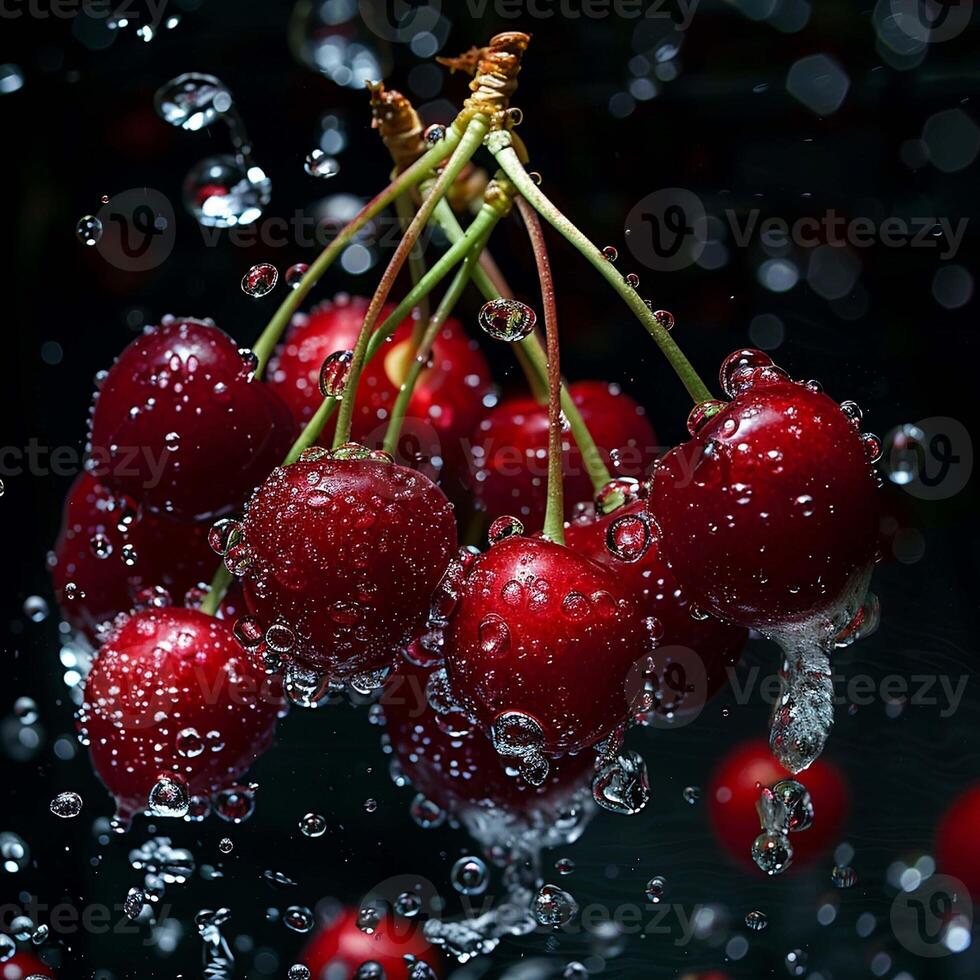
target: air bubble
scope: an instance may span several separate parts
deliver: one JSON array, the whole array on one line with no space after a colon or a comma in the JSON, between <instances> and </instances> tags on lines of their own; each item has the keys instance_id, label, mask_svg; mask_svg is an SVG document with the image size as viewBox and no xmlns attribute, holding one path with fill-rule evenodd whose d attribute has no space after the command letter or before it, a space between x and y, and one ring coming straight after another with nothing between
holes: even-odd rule
<instances>
[{"instance_id":1,"label":"air bubble","mask_svg":"<svg viewBox=\"0 0 980 980\"><path fill-rule=\"evenodd\" d=\"M322 815L311 812L304 815L299 822L299 830L306 836L312 838L319 838L326 832L327 826L327 821Z\"/></svg>"},{"instance_id":2,"label":"air bubble","mask_svg":"<svg viewBox=\"0 0 980 980\"><path fill-rule=\"evenodd\" d=\"M647 883L645 889L645 894L648 901L653 904L658 904L662 899L666 890L666 879L662 876L657 875L651 878Z\"/></svg>"},{"instance_id":3,"label":"air bubble","mask_svg":"<svg viewBox=\"0 0 980 980\"><path fill-rule=\"evenodd\" d=\"M78 220L75 232L76 236L81 243L87 246L95 246L101 240L103 232L103 226L100 219L92 215L86 215Z\"/></svg>"},{"instance_id":4,"label":"air bubble","mask_svg":"<svg viewBox=\"0 0 980 980\"><path fill-rule=\"evenodd\" d=\"M489 877L487 866L480 858L473 856L464 856L454 863L450 876L450 880L454 888L463 895L472 896L482 894L487 888Z\"/></svg>"}]
</instances>

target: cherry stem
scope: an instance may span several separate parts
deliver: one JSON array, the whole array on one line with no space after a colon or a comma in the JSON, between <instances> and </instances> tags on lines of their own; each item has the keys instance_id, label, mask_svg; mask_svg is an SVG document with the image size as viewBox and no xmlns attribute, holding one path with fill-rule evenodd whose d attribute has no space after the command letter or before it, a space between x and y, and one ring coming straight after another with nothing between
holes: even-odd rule
<instances>
[{"instance_id":1,"label":"cherry stem","mask_svg":"<svg viewBox=\"0 0 980 980\"><path fill-rule=\"evenodd\" d=\"M613 479L577 406L565 386L561 386L561 404L596 494ZM529 377L535 377L540 391L547 391L547 361L545 352L537 335L533 333L511 346L525 358ZM448 204L441 202L434 212L434 219L452 243L460 240L465 233ZM491 280L479 264L472 272L473 282L487 300L499 299L504 294Z\"/></svg>"},{"instance_id":2,"label":"cherry stem","mask_svg":"<svg viewBox=\"0 0 980 980\"><path fill-rule=\"evenodd\" d=\"M549 400L548 407L549 431L547 501L543 527L543 535L557 544L564 544L564 510L562 444L562 420L560 404L561 379L558 329L554 282L550 262L541 224L536 212L523 197L517 197L516 203L526 227L534 255L539 278L544 315L547 350Z\"/></svg>"},{"instance_id":3,"label":"cherry stem","mask_svg":"<svg viewBox=\"0 0 980 980\"><path fill-rule=\"evenodd\" d=\"M409 255L408 262L411 279L413 286L418 284L424 276L426 269L424 250L418 241ZM396 199L395 206L399 221L402 234L406 233L415 213L415 209L407 194ZM428 297L419 303L419 319L413 332L413 339L417 344L424 329L424 323L429 317ZM422 183L422 194L426 194L426 183Z\"/></svg>"},{"instance_id":4,"label":"cherry stem","mask_svg":"<svg viewBox=\"0 0 980 980\"><path fill-rule=\"evenodd\" d=\"M512 145L510 135L505 129L494 133L487 145L501 167L520 192L543 218L547 221L595 267L636 315L658 345L696 404L712 399L712 395L694 368L665 328L659 323L636 290L626 283L613 265L591 241L543 194L525 169Z\"/></svg>"},{"instance_id":5,"label":"cherry stem","mask_svg":"<svg viewBox=\"0 0 980 980\"><path fill-rule=\"evenodd\" d=\"M364 363L369 341L398 274L435 208L472 156L482 144L490 125L487 117L478 113L473 115L458 144L439 175L430 193L423 201L402 238L371 299L355 346L346 384L347 396L341 402L334 443L335 448L350 440L357 386ZM428 154L406 171L411 172Z\"/></svg>"},{"instance_id":6,"label":"cherry stem","mask_svg":"<svg viewBox=\"0 0 980 980\"><path fill-rule=\"evenodd\" d=\"M358 213L338 234L313 262L298 284L280 305L252 349L257 359L255 377L261 377L278 342L293 315L314 286L330 267L336 258L364 226L395 200L399 200L406 191L422 182L442 161L452 153L462 138L462 131L454 126L447 130L445 138L424 154L417 161L391 181L389 185L364 206Z\"/></svg>"},{"instance_id":7,"label":"cherry stem","mask_svg":"<svg viewBox=\"0 0 980 980\"><path fill-rule=\"evenodd\" d=\"M392 410L382 449L395 456L405 415L419 377L430 357L433 345L446 320L454 309L471 278L473 269L493 228L493 223L486 232L475 242L463 261L435 312L431 317L414 352L414 358L401 386Z\"/></svg>"}]
</instances>

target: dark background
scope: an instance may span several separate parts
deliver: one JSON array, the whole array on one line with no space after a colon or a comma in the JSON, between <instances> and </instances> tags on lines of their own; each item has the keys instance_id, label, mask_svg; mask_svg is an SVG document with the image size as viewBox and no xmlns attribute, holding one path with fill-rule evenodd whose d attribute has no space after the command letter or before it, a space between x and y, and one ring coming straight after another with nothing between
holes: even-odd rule
<instances>
[{"instance_id":1,"label":"dark background","mask_svg":"<svg viewBox=\"0 0 980 980\"><path fill-rule=\"evenodd\" d=\"M784 326L773 356L795 376L818 377L832 396L857 399L873 432L929 417L950 417L971 428L977 373L976 297L953 310L937 301L932 280L943 264L976 269L977 227L971 223L958 255L944 263L934 247L851 249L860 271L848 294L830 302L807 283L808 252L794 247L787 256L803 271L795 288L777 294L759 282L764 249L723 239L726 255L669 275L643 268L625 248L624 217L642 197L664 186L692 189L717 216L726 208L791 219L835 209L850 216L976 218L976 152L950 173L925 160L919 140L930 116L956 107L977 122L976 24L958 37L900 57L882 46L871 4L821 0L800 30L779 29L804 7L783 2L731 4L703 1L659 80L654 70L661 29L623 16L575 17L504 19L445 2L448 36L440 52L452 54L516 26L535 34L515 101L524 111L523 134L547 192L599 243L620 246L620 269L639 273L642 293L676 314L675 337L707 379L728 350L773 337L771 315ZM153 114L152 93L180 71L212 71L231 87L274 193L267 215L288 215L327 194L370 195L386 180L389 159L370 128L365 96L318 75L293 57L287 39L290 4L206 0L167 8L181 23L145 44L131 26L115 35L83 19L25 16L0 20L0 61L21 67L24 87L0 96L6 239L14 249L4 266L6 385L14 400L3 421L3 445L82 446L92 377L146 324L169 312L212 317L243 344L253 342L283 292L254 302L238 288L242 273L260 259L284 268L313 256L299 248L209 246L179 201L182 177L201 156L228 150L223 129L190 135L168 127ZM846 772L852 801L847 833L860 883L834 895L841 908L832 926L817 925L816 910L830 892L831 859L771 881L733 866L710 834L705 800L688 807L681 789L706 785L715 761L736 741L766 731L768 705L723 694L688 728L634 734L650 766L653 800L637 818L601 814L569 854L579 869L566 883L581 904L643 903L643 884L655 873L668 878L669 900L687 909L714 903L729 919L710 938L676 946L677 934L631 938L605 975L671 977L716 967L737 978L789 976L782 959L793 948L807 949L811 977L977 977L979 950L935 960L918 959L902 948L889 928L888 865L930 851L936 821L955 793L980 777L976 739L980 694L972 678L960 710L945 720L934 705L891 710L878 700L852 714L841 708L826 755ZM261 787L256 815L244 826L178 824L159 828L226 876L168 890L184 938L166 960L145 945L148 934L67 936L47 948L62 977L167 977L199 975L200 943L191 920L200 907L231 906L230 937L239 939L238 977L283 977L303 941L263 912L332 896L354 902L374 883L401 872L424 875L446 894L450 864L470 845L462 832L419 830L407 816L410 791L394 789L365 710L338 708L293 713L280 730L279 745L252 770ZM4 566L1 719L24 694L40 704L39 745L27 751L16 721L3 721L1 826L28 839L34 863L18 875L0 874L2 901L118 905L139 876L128 868L126 852L148 836L145 824L102 847L91 824L112 810L81 749L71 755L72 710L61 681L56 615L34 624L21 611L26 596L51 596L44 567L71 474L5 473L1 511ZM846 674L971 674L975 654L977 549L970 487L946 499L925 502L886 483L889 511L904 530L875 579L884 612L880 632L835 661ZM617 380L646 406L665 445L684 437L685 395L641 327L566 245L554 238L566 375ZM164 265L146 273L122 273L75 239L76 220L99 209L101 196L146 185L175 202L176 247ZM380 42L355 19L343 26L390 60L394 87L423 86L427 121L446 121L466 90L459 76L435 86L408 44ZM786 92L789 66L812 53L830 55L851 81L841 109L822 118ZM301 166L328 112L347 126L340 175L320 185ZM512 219L498 233L492 248L518 287L532 289L533 273L519 225ZM496 957L467 968L497 977L520 957L546 955L545 936L504 944ZM353 278L335 268L314 295L370 291L380 268ZM59 822L47 811L50 798L70 787L86 799L81 818ZM545 971L590 955L588 940L560 935ZM300 836L295 822L310 809L328 817L331 831L317 841ZM741 669L776 670L776 649L751 643ZM521 384L506 353L486 344L502 384ZM725 943L736 932L750 939L746 957L726 964ZM283 872L299 883L286 893L261 882L265 868ZM749 934L741 920L754 907L768 912L769 930ZM237 845L228 859L216 847L227 833ZM869 935L857 932L862 913L876 916ZM462 308L475 328L473 295Z\"/></svg>"}]
</instances>

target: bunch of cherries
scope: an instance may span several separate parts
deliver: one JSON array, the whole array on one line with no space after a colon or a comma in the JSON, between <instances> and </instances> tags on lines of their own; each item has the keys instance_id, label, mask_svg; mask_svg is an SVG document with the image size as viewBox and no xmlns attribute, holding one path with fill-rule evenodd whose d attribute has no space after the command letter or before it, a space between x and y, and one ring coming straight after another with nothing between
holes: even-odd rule
<instances>
[{"instance_id":1,"label":"bunch of cherries","mask_svg":"<svg viewBox=\"0 0 980 980\"><path fill-rule=\"evenodd\" d=\"M595 381L571 385L567 391L607 464L629 450L643 455L642 480L619 476L595 492L573 439L563 430L559 445L568 505L561 534L543 533L549 495L540 461L554 451L555 409L532 399L494 401L489 365L460 322L445 318L418 374L395 454L381 449L385 426L418 351L417 323L410 315L350 385L344 382L365 321L378 321L376 302L342 296L296 316L263 377L256 358L208 320L168 317L132 342L98 380L91 418L88 468L70 491L51 569L65 617L97 646L79 714L80 730L124 823L140 812L201 818L213 804L236 819L248 806L247 768L270 744L289 703L312 708L347 693L383 703L388 746L418 791L415 807L430 815L449 812L481 828L488 814L506 815L507 826L547 825L589 799L612 811L631 813L645 805L648 789L641 758L621 745L627 728L695 710L721 686L752 628L779 640L786 653L786 693L773 719L772 748L793 773L817 758L828 728L829 651L867 629L866 589L876 555L876 438L862 433L857 405L835 402L814 382L795 382L761 350L736 350L720 367L725 401L700 400L688 420L690 440L655 459L656 436L639 406L614 385ZM353 404L348 442L331 441L329 426L308 437L326 395ZM474 499L489 519L489 548L459 547L459 520L469 518ZM227 570L212 577L216 551Z\"/></svg>"}]
</instances>

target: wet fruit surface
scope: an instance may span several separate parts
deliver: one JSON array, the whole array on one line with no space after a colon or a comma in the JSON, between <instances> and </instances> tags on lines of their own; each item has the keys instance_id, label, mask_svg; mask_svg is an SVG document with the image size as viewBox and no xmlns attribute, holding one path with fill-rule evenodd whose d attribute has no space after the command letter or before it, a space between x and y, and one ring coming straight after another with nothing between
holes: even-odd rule
<instances>
[{"instance_id":1,"label":"wet fruit surface","mask_svg":"<svg viewBox=\"0 0 980 980\"><path fill-rule=\"evenodd\" d=\"M284 626L278 648L284 654L341 677L390 666L398 647L412 640L425 619L430 598L457 546L452 508L440 490L421 474L385 461L331 459L325 450L313 450L301 461L274 471L249 502L240 542L229 554L229 562L241 568L247 603L265 628Z\"/></svg>"},{"instance_id":2,"label":"wet fruit surface","mask_svg":"<svg viewBox=\"0 0 980 980\"><path fill-rule=\"evenodd\" d=\"M509 537L499 542L473 563L446 633L447 669L452 690L487 732L500 723L500 716L511 713L532 721L539 751L550 754L581 750L606 735L624 720L628 707L628 677L647 652L648 640L633 602L610 570L561 546L539 539Z\"/></svg>"},{"instance_id":3,"label":"wet fruit surface","mask_svg":"<svg viewBox=\"0 0 980 980\"><path fill-rule=\"evenodd\" d=\"M148 329L119 355L97 390L92 422L89 468L100 480L150 508L185 518L204 517L235 507L283 459L297 431L284 403L268 386L252 379L253 361L241 354L231 338L208 321L167 318L159 326Z\"/></svg>"},{"instance_id":4,"label":"wet fruit surface","mask_svg":"<svg viewBox=\"0 0 980 980\"><path fill-rule=\"evenodd\" d=\"M545 510L547 474L548 420L547 407L528 397L512 397L503 400L487 414L473 435L472 490L477 500L492 519L506 513L519 517L529 532L541 529ZM657 439L652 426L640 406L616 385L596 380L571 383L568 390L598 446L603 460L622 476L642 478L656 454ZM570 517L575 502L592 498L593 489L580 452L570 432L564 432L562 440L566 517Z\"/></svg>"},{"instance_id":5,"label":"wet fruit surface","mask_svg":"<svg viewBox=\"0 0 980 980\"><path fill-rule=\"evenodd\" d=\"M974 901L980 901L980 853L976 845L977 826L980 819L980 786L973 786L955 798L941 818L936 834L936 859L938 872L960 879L966 885Z\"/></svg>"},{"instance_id":6,"label":"wet fruit surface","mask_svg":"<svg viewBox=\"0 0 980 980\"><path fill-rule=\"evenodd\" d=\"M228 625L197 610L166 608L141 611L112 631L96 657L84 688L84 702L79 714L79 728L91 754L94 767L116 801L119 814L125 819L146 809L151 792L164 777L178 809L189 797L206 796L235 782L272 742L277 718L284 708L278 681L258 670L236 641Z\"/></svg>"}]
</instances>

